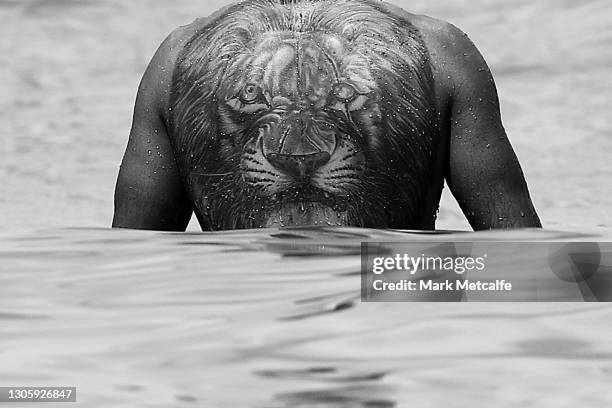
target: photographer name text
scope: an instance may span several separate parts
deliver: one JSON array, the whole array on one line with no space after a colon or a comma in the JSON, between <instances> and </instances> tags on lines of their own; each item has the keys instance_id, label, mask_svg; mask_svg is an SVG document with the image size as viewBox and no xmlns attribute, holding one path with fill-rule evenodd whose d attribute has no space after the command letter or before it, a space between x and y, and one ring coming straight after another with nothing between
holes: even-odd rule
<instances>
[{"instance_id":1,"label":"photographer name text","mask_svg":"<svg viewBox=\"0 0 612 408\"><path fill-rule=\"evenodd\" d=\"M456 290L471 291L512 291L512 284L502 279L491 281L484 281L478 280L474 281L466 280L448 280L441 282L430 280L421 280L417 281L407 280L403 280L395 282L387 282L379 279L374 281L372 286L375 291L452 291Z\"/></svg>"},{"instance_id":2,"label":"photographer name text","mask_svg":"<svg viewBox=\"0 0 612 408\"><path fill-rule=\"evenodd\" d=\"M468 256L428 256L424 254L417 256L411 256L407 254L397 254L391 257L376 257L372 259L371 268L372 273L376 276L382 275L386 272L394 271L407 274L412 279L404 279L392 281L386 281L382 279L376 279L372 281L372 288L376 291L431 291L435 292L444 291L512 291L512 283L503 279L489 280L477 280L463 279L463 275L468 272L483 272L486 266L487 254L478 257ZM445 273L449 272L458 275L458 279L447 279L442 281L439 277L440 272ZM432 274L439 279L427 279L427 275L432 276ZM421 273L423 277L413 275Z\"/></svg>"}]
</instances>

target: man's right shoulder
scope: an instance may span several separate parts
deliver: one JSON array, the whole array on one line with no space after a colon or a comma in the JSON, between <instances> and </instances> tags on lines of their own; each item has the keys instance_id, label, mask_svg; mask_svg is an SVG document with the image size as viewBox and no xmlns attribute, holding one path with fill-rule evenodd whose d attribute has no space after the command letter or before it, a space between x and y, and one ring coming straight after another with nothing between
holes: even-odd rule
<instances>
[{"instance_id":1,"label":"man's right shoulder","mask_svg":"<svg viewBox=\"0 0 612 408\"><path fill-rule=\"evenodd\" d=\"M446 97L453 98L459 93L469 91L479 87L490 87L492 82L490 71L483 57L478 49L470 39L466 33L456 26L449 22L423 15L410 15L409 21L417 28L424 43L428 50L431 66L439 95Z\"/></svg>"}]
</instances>

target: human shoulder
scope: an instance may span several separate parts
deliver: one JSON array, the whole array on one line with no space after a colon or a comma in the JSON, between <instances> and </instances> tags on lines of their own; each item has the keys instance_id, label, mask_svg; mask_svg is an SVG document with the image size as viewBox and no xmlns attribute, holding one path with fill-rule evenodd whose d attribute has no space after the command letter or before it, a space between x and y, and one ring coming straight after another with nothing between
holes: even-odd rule
<instances>
[{"instance_id":1,"label":"human shoulder","mask_svg":"<svg viewBox=\"0 0 612 408\"><path fill-rule=\"evenodd\" d=\"M389 14L397 18L402 19L417 29L421 35L422 39L434 47L446 42L451 41L460 37L467 37L459 28L447 21L420 14L414 14L392 4L385 2L376 2L377 5ZM365 0L370 2L373 0Z\"/></svg>"},{"instance_id":2,"label":"human shoulder","mask_svg":"<svg viewBox=\"0 0 612 408\"><path fill-rule=\"evenodd\" d=\"M208 17L201 17L186 25L180 26L171 31L165 38L159 46L151 60L143 76L139 89L139 94L144 100L148 101L148 105L152 108L156 109L166 123L167 119L173 78L175 68L181 52L193 37L200 31L206 28L218 12Z\"/></svg>"},{"instance_id":3,"label":"human shoulder","mask_svg":"<svg viewBox=\"0 0 612 408\"><path fill-rule=\"evenodd\" d=\"M219 9L210 15L203 17L198 17L191 23L178 27L171 32L161 44L160 48L168 54L168 57L176 59L177 56L187 43L199 32L204 30L220 17L228 13L231 8L235 7L241 2L234 2Z\"/></svg>"},{"instance_id":4,"label":"human shoulder","mask_svg":"<svg viewBox=\"0 0 612 408\"><path fill-rule=\"evenodd\" d=\"M426 16L414 16L413 23L418 30L429 52L431 66L436 80L442 88L446 89L450 95L456 97L461 93L466 92L475 87L486 86L493 86L493 80L488 66L484 58L478 49L465 32L456 26L449 22Z\"/></svg>"},{"instance_id":5,"label":"human shoulder","mask_svg":"<svg viewBox=\"0 0 612 408\"><path fill-rule=\"evenodd\" d=\"M178 27L168 34L158 48L149 65L148 70L164 75L166 77L171 77L175 65L179 55L185 46L194 35L209 24L209 18L198 18L191 23Z\"/></svg>"},{"instance_id":6,"label":"human shoulder","mask_svg":"<svg viewBox=\"0 0 612 408\"><path fill-rule=\"evenodd\" d=\"M396 18L416 29L428 52L430 64L436 85L436 89L439 96L451 96L461 89L463 85L470 84L486 79L487 75L478 75L483 73L489 74L488 68L481 54L466 34L459 28L450 22L425 15L411 13L397 6L384 2L377 2L377 6Z\"/></svg>"}]
</instances>

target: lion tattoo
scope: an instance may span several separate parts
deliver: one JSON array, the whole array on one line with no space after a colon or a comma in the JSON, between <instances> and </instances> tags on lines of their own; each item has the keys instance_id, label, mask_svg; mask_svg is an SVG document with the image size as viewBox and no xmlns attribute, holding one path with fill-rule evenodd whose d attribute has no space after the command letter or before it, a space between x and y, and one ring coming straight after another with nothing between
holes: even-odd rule
<instances>
[{"instance_id":1,"label":"lion tattoo","mask_svg":"<svg viewBox=\"0 0 612 408\"><path fill-rule=\"evenodd\" d=\"M296 1L248 0L228 9L195 34L181 51L173 76L169 130L181 176L195 201L200 221L210 229L256 228L289 225L337 225L385 228L417 228L423 217L436 217L422 205L431 187L431 175L439 132L432 77L427 51L417 30L407 21L383 11L373 2L365 0L326 0Z\"/></svg>"}]
</instances>

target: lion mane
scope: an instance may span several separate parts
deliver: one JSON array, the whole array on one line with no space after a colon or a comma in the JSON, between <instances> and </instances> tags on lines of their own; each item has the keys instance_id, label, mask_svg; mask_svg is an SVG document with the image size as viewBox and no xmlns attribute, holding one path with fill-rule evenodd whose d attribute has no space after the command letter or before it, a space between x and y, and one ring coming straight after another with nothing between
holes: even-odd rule
<instances>
[{"instance_id":1,"label":"lion mane","mask_svg":"<svg viewBox=\"0 0 612 408\"><path fill-rule=\"evenodd\" d=\"M266 35L277 32L325 32L340 36L350 44L353 54L361 56L353 71L373 79L372 87L376 89L376 106L368 112L356 113L366 139L367 167L360 190L354 193L348 212L347 224L366 227L416 228L423 216L424 202L431 188L432 172L439 133L432 74L427 50L417 30L409 21L388 12L374 2L366 0L247 0L228 8L197 31L180 52L173 73L170 101L169 131L180 173L188 191L195 200L196 212L207 228L216 229L262 227L260 214L268 204L242 181L239 169L240 158L250 130L240 124L222 129L223 111L220 107L228 97L240 73L245 71L243 56L253 54L255 45Z\"/></svg>"}]
</instances>

